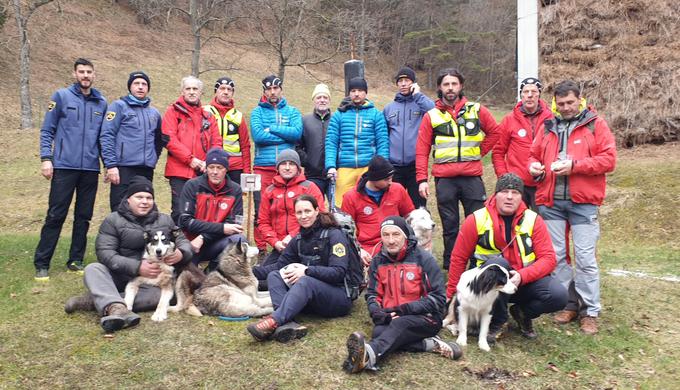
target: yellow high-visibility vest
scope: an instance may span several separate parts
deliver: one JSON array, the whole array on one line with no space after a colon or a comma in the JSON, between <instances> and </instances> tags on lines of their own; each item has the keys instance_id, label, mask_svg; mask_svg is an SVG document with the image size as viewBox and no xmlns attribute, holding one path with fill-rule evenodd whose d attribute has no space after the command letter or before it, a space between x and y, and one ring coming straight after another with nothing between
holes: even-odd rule
<instances>
[{"instance_id":1,"label":"yellow high-visibility vest","mask_svg":"<svg viewBox=\"0 0 680 390\"><path fill-rule=\"evenodd\" d=\"M475 265L479 266L483 265L486 261L497 257L502 252L495 245L494 238L493 221L486 207L484 207L474 212L478 236L478 240L475 250L474 256L477 261ZM536 256L533 249L532 236L537 214L530 209L526 209L523 214L519 222L515 227L515 237L513 237L516 241L524 267L528 266L536 260Z\"/></svg>"},{"instance_id":2,"label":"yellow high-visibility vest","mask_svg":"<svg viewBox=\"0 0 680 390\"><path fill-rule=\"evenodd\" d=\"M436 108L429 111L434 138L434 148L433 153L434 163L441 163L475 161L481 160L481 144L485 137L484 132L480 129L479 117L480 103L467 102L460 111L455 120L448 111L442 111Z\"/></svg>"},{"instance_id":3,"label":"yellow high-visibility vest","mask_svg":"<svg viewBox=\"0 0 680 390\"><path fill-rule=\"evenodd\" d=\"M223 147L229 156L242 156L238 130L243 118L242 113L234 108L230 109L225 115L224 117L221 117L219 111L214 107L210 105L205 105L204 109L211 113L215 118L221 135L223 140Z\"/></svg>"}]
</instances>

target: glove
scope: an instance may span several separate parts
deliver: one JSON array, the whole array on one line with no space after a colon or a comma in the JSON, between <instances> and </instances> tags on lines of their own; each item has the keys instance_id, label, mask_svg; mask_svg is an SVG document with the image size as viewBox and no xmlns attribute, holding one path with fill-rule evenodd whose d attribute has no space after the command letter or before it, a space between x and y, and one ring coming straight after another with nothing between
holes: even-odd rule
<instances>
[{"instance_id":1,"label":"glove","mask_svg":"<svg viewBox=\"0 0 680 390\"><path fill-rule=\"evenodd\" d=\"M411 314L410 308L409 308L408 304L403 304L398 306L384 309L387 313L394 312L396 315L401 316Z\"/></svg>"},{"instance_id":2,"label":"glove","mask_svg":"<svg viewBox=\"0 0 680 390\"><path fill-rule=\"evenodd\" d=\"M374 310L371 314L371 317L374 324L375 325L388 325L391 321L392 317L391 317L390 313L383 309L376 309L378 310Z\"/></svg>"}]
</instances>

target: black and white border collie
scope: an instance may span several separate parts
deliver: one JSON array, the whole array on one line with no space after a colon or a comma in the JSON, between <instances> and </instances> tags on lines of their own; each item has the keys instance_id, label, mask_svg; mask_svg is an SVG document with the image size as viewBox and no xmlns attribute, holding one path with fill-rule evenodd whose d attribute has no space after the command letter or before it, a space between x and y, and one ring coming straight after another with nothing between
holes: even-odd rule
<instances>
[{"instance_id":1,"label":"black and white border collie","mask_svg":"<svg viewBox=\"0 0 680 390\"><path fill-rule=\"evenodd\" d=\"M466 347L468 326L479 325L479 337L478 342L479 348L485 351L491 351L487 341L487 336L492 316L492 307L499 293L514 294L518 288L511 282L508 271L502 266L495 264L491 264L481 267L477 267L466 271L462 274L457 287L457 292L449 307L448 314L443 322L443 326L450 330L453 335L459 334L456 343ZM456 318L459 323L456 325Z\"/></svg>"}]
</instances>

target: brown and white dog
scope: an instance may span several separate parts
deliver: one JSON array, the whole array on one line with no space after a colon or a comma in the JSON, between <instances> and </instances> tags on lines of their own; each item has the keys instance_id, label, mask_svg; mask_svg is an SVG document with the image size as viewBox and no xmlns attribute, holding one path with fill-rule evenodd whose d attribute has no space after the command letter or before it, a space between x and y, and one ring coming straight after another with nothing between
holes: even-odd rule
<instances>
[{"instance_id":1,"label":"brown and white dog","mask_svg":"<svg viewBox=\"0 0 680 390\"><path fill-rule=\"evenodd\" d=\"M511 282L508 271L503 267L497 264L490 264L485 266L473 268L463 273L457 285L457 292L449 307L448 314L443 322L443 326L450 330L453 335L459 334L456 343L462 346L467 345L467 335L468 327L479 325L479 337L478 342L479 348L485 351L491 351L486 338L491 320L493 304L500 293L513 294L517 291L517 287ZM456 327L456 318L458 322Z\"/></svg>"},{"instance_id":2,"label":"brown and white dog","mask_svg":"<svg viewBox=\"0 0 680 390\"><path fill-rule=\"evenodd\" d=\"M150 278L139 276L127 283L125 290L125 303L129 311L132 310L134 301L141 285L145 285L158 286L161 290L160 300L154 313L150 318L154 321L158 322L166 320L170 301L173 296L175 280L174 273L174 267L166 264L161 259L166 255L175 251L175 245L174 241L180 232L167 229L161 229L163 230L149 231L144 232L144 238L146 242L143 260L154 263L159 263L161 270L160 274L154 278Z\"/></svg>"},{"instance_id":3,"label":"brown and white dog","mask_svg":"<svg viewBox=\"0 0 680 390\"><path fill-rule=\"evenodd\" d=\"M221 254L218 268L207 275L199 274L192 272L183 272L179 275L176 288L177 292L177 305L169 309L174 312L185 310L188 314L196 316L206 315L232 317L259 317L273 313L273 308L270 297L266 294L258 294L258 282L252 271L252 263L257 256L258 252L257 248L251 247L245 242L228 244Z\"/></svg>"},{"instance_id":4,"label":"brown and white dog","mask_svg":"<svg viewBox=\"0 0 680 390\"><path fill-rule=\"evenodd\" d=\"M430 252L432 251L432 238L434 229L436 225L432 219L430 212L424 207L419 207L411 212L406 219L407 223L413 228L416 237L418 241L418 246Z\"/></svg>"}]
</instances>

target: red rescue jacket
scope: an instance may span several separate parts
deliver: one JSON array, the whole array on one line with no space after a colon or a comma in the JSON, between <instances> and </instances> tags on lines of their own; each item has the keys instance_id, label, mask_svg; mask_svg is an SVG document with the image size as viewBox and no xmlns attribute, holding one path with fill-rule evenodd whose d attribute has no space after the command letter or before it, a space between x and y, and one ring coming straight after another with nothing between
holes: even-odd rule
<instances>
[{"instance_id":1,"label":"red rescue jacket","mask_svg":"<svg viewBox=\"0 0 680 390\"><path fill-rule=\"evenodd\" d=\"M520 177L526 186L537 186L528 170L528 163L531 146L534 139L537 134L544 131L544 120L554 117L546 103L539 99L539 107L536 113L529 115L522 110L522 101L518 102L513 111L504 117L498 128L498 140L493 149L492 159L496 176L500 177L507 173L514 173Z\"/></svg>"},{"instance_id":2,"label":"red rescue jacket","mask_svg":"<svg viewBox=\"0 0 680 390\"><path fill-rule=\"evenodd\" d=\"M181 95L176 102L169 106L164 115L162 122L162 133L170 137L167 145L168 155L165 170L165 177L175 177L189 179L197 176L197 172L192 169L189 165L194 157L205 161L207 151L213 147L222 147L222 141L214 117L209 113L204 111L201 105L194 106L186 103Z\"/></svg>"},{"instance_id":3,"label":"red rescue jacket","mask_svg":"<svg viewBox=\"0 0 680 390\"><path fill-rule=\"evenodd\" d=\"M556 265L556 257L547 227L543 219L537 215L531 238L533 249L537 259L525 268L515 239L509 247L505 237L505 222L496 209L496 196L494 195L486 201L485 206L493 220L493 227L495 247L502 251L502 255L509 263L511 267L521 275L521 285L528 284L544 277L551 273ZM461 275L465 270L469 260L474 253L478 240L478 233L474 214L470 214L465 220L462 225L451 255L447 289L447 299L451 298L456 292L456 288ZM512 222L512 235L526 208L525 204L521 202Z\"/></svg>"}]
</instances>

